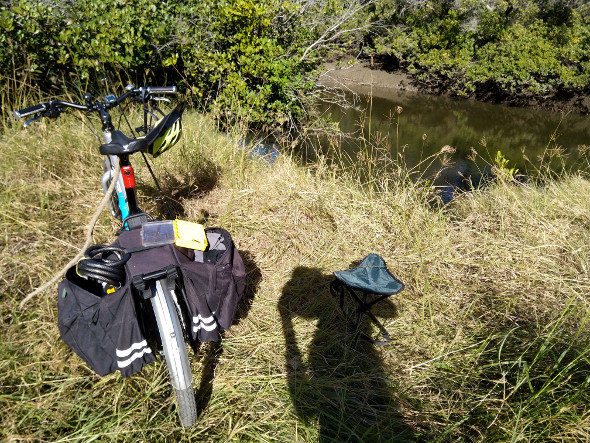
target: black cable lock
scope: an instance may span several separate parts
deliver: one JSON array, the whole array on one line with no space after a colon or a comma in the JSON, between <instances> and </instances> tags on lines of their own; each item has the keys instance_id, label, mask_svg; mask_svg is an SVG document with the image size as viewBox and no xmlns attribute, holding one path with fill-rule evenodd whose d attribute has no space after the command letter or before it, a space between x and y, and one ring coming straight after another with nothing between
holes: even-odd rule
<instances>
[{"instance_id":1,"label":"black cable lock","mask_svg":"<svg viewBox=\"0 0 590 443\"><path fill-rule=\"evenodd\" d=\"M105 285L111 285L115 287L120 287L126 280L125 263L130 259L130 254L120 248L102 245L95 245L87 249L83 258L79 260L76 268L78 275L99 281Z\"/></svg>"}]
</instances>

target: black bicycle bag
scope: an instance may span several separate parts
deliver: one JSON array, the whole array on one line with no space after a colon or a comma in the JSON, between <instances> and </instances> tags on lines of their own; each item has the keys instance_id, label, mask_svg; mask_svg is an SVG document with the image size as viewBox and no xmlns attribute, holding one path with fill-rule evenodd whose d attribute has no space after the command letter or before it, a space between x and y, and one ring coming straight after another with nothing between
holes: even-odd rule
<instances>
[{"instance_id":1,"label":"black bicycle bag","mask_svg":"<svg viewBox=\"0 0 590 443\"><path fill-rule=\"evenodd\" d=\"M142 247L141 229L123 231L113 246L117 246L131 252L131 257L125 265L129 277L145 274L160 270L171 264L179 266L190 316L191 338L197 342L218 341L221 330L230 330L238 304L244 293L246 277L244 263L235 246L229 232L221 228L205 228L209 246L206 251L201 251L178 247L172 244L155 247Z\"/></svg>"},{"instance_id":2,"label":"black bicycle bag","mask_svg":"<svg viewBox=\"0 0 590 443\"><path fill-rule=\"evenodd\" d=\"M95 372L102 376L119 370L123 377L131 376L144 366L156 360L155 356L148 344L139 325L136 309L129 282L122 286L113 293L101 297L103 287L95 281L82 278L77 274L75 265L67 271L65 279L58 284L58 326L62 340Z\"/></svg>"},{"instance_id":3,"label":"black bicycle bag","mask_svg":"<svg viewBox=\"0 0 590 443\"><path fill-rule=\"evenodd\" d=\"M123 231L111 246L124 249L131 254L131 258L125 263L126 283L113 293L104 295L102 285L90 279L84 279L77 274L75 266L68 271L65 279L58 285L58 326L62 340L98 374L102 376L119 369L123 377L128 377L156 359L146 339L157 333L144 312L138 311L143 305L136 302L132 281L134 276L149 274L175 264L180 271L190 317L190 337L196 342L218 341L221 330L230 330L238 303L243 295L245 287L245 267L229 233L222 228L207 228L206 233L210 247L205 251L180 248L172 244L150 247L142 247L141 229Z\"/></svg>"},{"instance_id":4,"label":"black bicycle bag","mask_svg":"<svg viewBox=\"0 0 590 443\"><path fill-rule=\"evenodd\" d=\"M217 341L221 330L229 330L233 322L238 304L244 293L246 280L245 267L242 259L234 244L229 232L221 228L207 228L205 231L209 246L205 251L189 250L182 248L174 248L174 252L180 266L187 295L187 299L192 318L191 323L192 338L198 342Z\"/></svg>"}]
</instances>

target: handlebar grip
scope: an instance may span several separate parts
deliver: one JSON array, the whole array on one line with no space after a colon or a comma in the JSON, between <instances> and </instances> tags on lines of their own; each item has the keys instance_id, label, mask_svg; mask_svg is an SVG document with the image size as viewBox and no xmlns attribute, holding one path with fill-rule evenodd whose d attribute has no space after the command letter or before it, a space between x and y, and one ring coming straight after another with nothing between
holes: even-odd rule
<instances>
[{"instance_id":1,"label":"handlebar grip","mask_svg":"<svg viewBox=\"0 0 590 443\"><path fill-rule=\"evenodd\" d=\"M151 87L151 86L146 88L149 93L158 94L174 94L178 91L176 86L171 86Z\"/></svg>"},{"instance_id":2,"label":"handlebar grip","mask_svg":"<svg viewBox=\"0 0 590 443\"><path fill-rule=\"evenodd\" d=\"M14 111L14 114L16 118L20 118L24 117L43 111L47 109L47 105L44 103L36 105L20 110Z\"/></svg>"}]
</instances>

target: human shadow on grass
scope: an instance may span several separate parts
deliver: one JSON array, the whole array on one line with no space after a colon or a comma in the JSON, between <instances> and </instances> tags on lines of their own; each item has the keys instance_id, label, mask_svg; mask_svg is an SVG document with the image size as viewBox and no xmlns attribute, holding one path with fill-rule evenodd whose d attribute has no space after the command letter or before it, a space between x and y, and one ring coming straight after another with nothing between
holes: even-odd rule
<instances>
[{"instance_id":1,"label":"human shadow on grass","mask_svg":"<svg viewBox=\"0 0 590 443\"><path fill-rule=\"evenodd\" d=\"M412 430L403 420L395 403L395 395L381 359L374 344L360 339L353 348L354 337L340 313L337 304L330 295L329 286L334 276L324 274L318 269L298 266L284 287L278 304L286 348L286 369L289 392L298 417L307 424L319 423L319 442L401 442L414 440ZM311 322L316 322L310 344L304 347L301 342L307 342L305 335ZM396 313L393 303L385 299L383 312ZM360 327L365 334L371 335L371 326L362 322Z\"/></svg>"}]
</instances>

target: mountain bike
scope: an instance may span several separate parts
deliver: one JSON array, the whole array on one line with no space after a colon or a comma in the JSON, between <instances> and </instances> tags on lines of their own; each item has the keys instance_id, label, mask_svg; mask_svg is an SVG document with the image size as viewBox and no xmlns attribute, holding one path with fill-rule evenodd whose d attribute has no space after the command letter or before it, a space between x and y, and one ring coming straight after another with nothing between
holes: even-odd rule
<instances>
[{"instance_id":1,"label":"mountain bike","mask_svg":"<svg viewBox=\"0 0 590 443\"><path fill-rule=\"evenodd\" d=\"M133 168L129 159L133 154L146 152L156 157L171 147L178 140L181 126L182 105L177 106L172 112L165 114L157 105L163 101L171 101L162 95L177 93L176 87L141 87L127 86L121 96L108 95L102 99L95 99L88 93L84 95L84 103L56 100L38 104L15 112L17 118L29 117L24 126L29 126L32 122L44 117L56 118L69 109L79 110L89 115L98 115L102 128L102 138L99 150L104 157L101 185L105 193L114 186L114 191L108 205L111 214L121 221L121 230L137 229L151 222L152 218L139 208L136 196L136 187ZM178 412L183 426L191 426L197 421L197 411L192 382L192 375L185 342L188 338L186 298L178 295L184 291L182 280L178 278L178 270L168 263L162 263L161 269L134 277L133 283L146 303L150 304L158 332L155 345L164 356L171 384L175 393ZM122 131L115 129L110 111L128 101L140 102L143 107L143 124L133 132L144 133L135 137L128 137ZM110 276L104 268L112 268L114 264L120 264L125 261L121 253L114 259L106 256L104 251L98 251L103 259L103 266L99 264L93 276L104 283L106 298L109 294ZM125 367L152 349L139 341L120 353L119 367Z\"/></svg>"}]
</instances>

